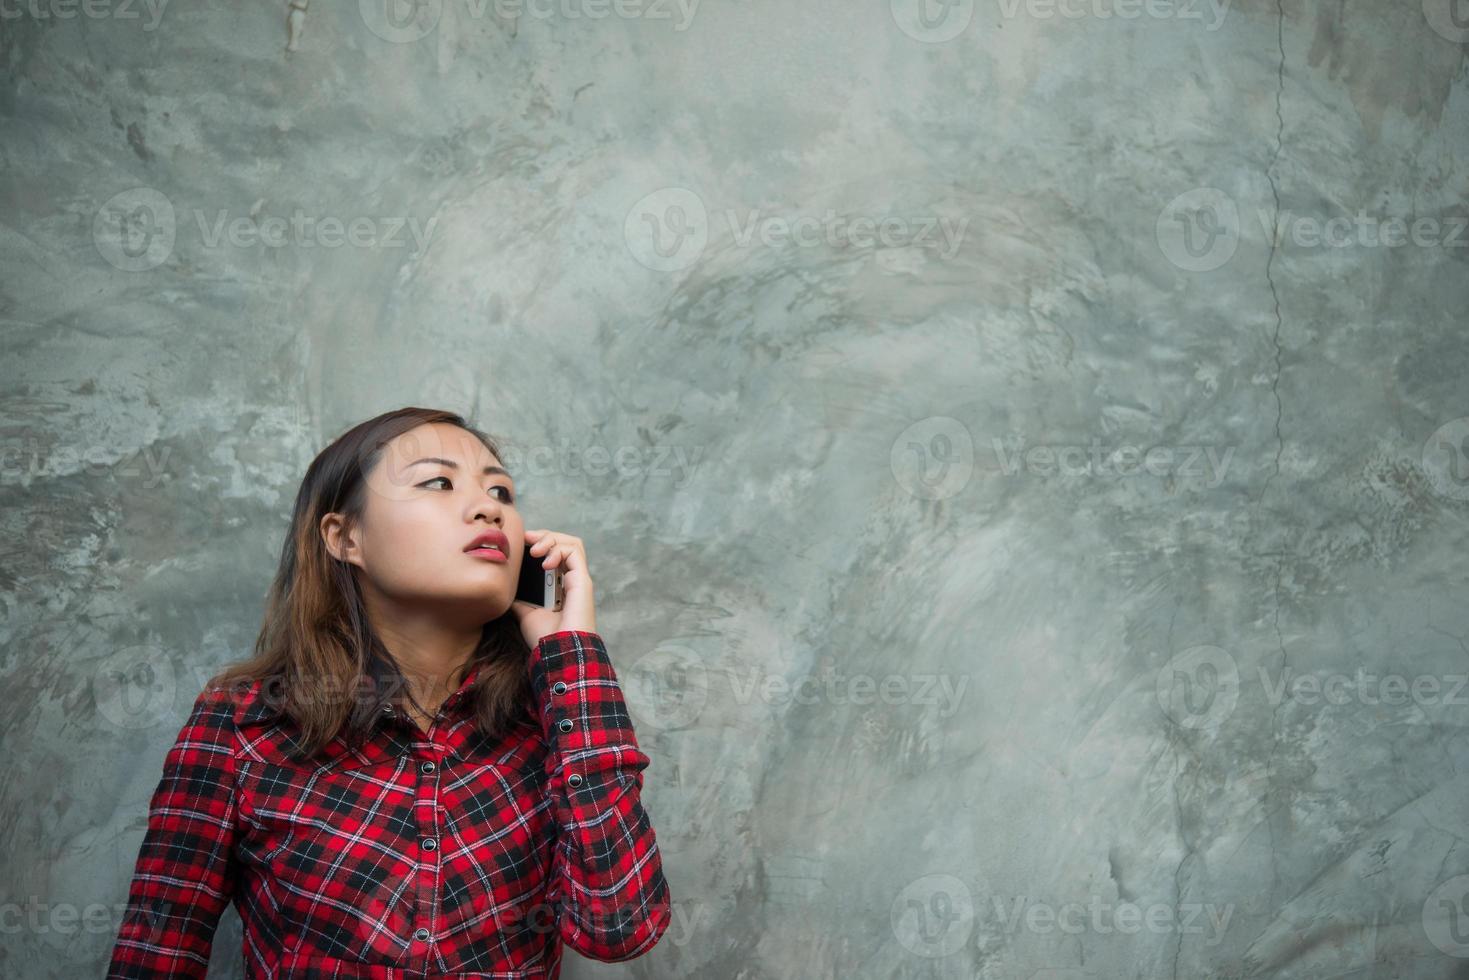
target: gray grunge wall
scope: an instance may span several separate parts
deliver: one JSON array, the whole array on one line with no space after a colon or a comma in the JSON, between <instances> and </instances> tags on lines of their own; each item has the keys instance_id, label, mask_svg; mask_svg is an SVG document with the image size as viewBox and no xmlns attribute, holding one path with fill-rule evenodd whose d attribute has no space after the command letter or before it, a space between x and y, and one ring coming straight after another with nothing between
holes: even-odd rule
<instances>
[{"instance_id":1,"label":"gray grunge wall","mask_svg":"<svg viewBox=\"0 0 1469 980\"><path fill-rule=\"evenodd\" d=\"M3 767L0 974L21 979L102 975L166 749L207 676L248 652L304 465L352 422L406 404L457 408L501 437L531 509L586 539L605 634L651 762L644 791L676 907L668 933L645 957L613 966L568 957L567 977L1469 978L1469 611L1464 603L1469 532L1469 5L1462 0L444 0L287 3L0 0L0 324L3 328ZM216 936L212 976L241 976L239 920L231 909Z\"/></svg>"}]
</instances>

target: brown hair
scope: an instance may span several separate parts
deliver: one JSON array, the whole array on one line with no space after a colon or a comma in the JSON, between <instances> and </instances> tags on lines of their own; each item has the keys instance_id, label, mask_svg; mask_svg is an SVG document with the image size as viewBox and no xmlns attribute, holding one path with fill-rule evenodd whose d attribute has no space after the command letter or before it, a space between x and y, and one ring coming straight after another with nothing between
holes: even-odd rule
<instances>
[{"instance_id":1,"label":"brown hair","mask_svg":"<svg viewBox=\"0 0 1469 980\"><path fill-rule=\"evenodd\" d=\"M425 423L452 424L476 436L499 459L497 442L453 412L406 406L357 424L321 451L308 467L296 496L293 514L251 659L227 667L208 682L237 692L262 679L261 697L270 697L278 713L292 719L302 732L295 742L303 758L313 755L341 734L350 745L368 737L384 705L411 695L405 676L369 623L355 565L333 558L319 533L325 514L340 513L349 526L361 519L367 497L366 477L380 461L388 441ZM483 627L480 643L449 689L454 691L476 664L481 670L467 696L481 732L498 737L519 722L535 723L527 665L530 652L514 615L508 611Z\"/></svg>"}]
</instances>

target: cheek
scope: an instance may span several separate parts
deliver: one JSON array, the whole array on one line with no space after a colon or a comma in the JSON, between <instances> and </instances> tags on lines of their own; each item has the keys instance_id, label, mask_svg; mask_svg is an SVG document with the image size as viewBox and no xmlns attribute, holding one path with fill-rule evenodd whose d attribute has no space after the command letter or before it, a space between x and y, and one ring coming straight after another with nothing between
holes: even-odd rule
<instances>
[{"instance_id":1,"label":"cheek","mask_svg":"<svg viewBox=\"0 0 1469 980\"><path fill-rule=\"evenodd\" d=\"M450 573L453 557L451 543L445 543L443 530L429 523L403 520L377 530L364 552L366 569L373 581L386 591L394 592L431 582Z\"/></svg>"}]
</instances>

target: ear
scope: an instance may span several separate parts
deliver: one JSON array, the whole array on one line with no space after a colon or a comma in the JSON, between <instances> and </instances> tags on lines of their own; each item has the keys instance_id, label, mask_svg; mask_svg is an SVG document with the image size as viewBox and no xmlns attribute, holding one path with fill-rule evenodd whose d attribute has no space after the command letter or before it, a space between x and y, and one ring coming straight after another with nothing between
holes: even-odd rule
<instances>
[{"instance_id":1,"label":"ear","mask_svg":"<svg viewBox=\"0 0 1469 980\"><path fill-rule=\"evenodd\" d=\"M326 549L330 555L338 560L360 565L360 548L344 518L339 513L328 513L321 520L320 531Z\"/></svg>"}]
</instances>

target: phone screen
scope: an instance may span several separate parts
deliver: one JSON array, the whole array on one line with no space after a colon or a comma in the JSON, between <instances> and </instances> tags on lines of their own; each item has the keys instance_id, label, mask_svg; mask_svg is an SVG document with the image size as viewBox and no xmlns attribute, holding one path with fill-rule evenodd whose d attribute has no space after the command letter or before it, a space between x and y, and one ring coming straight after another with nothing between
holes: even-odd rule
<instances>
[{"instance_id":1,"label":"phone screen","mask_svg":"<svg viewBox=\"0 0 1469 980\"><path fill-rule=\"evenodd\" d=\"M562 596L562 571L558 568L548 575L543 565L544 558L530 555L530 545L527 541L522 552L521 565L516 598L532 604L555 610L560 608Z\"/></svg>"}]
</instances>

